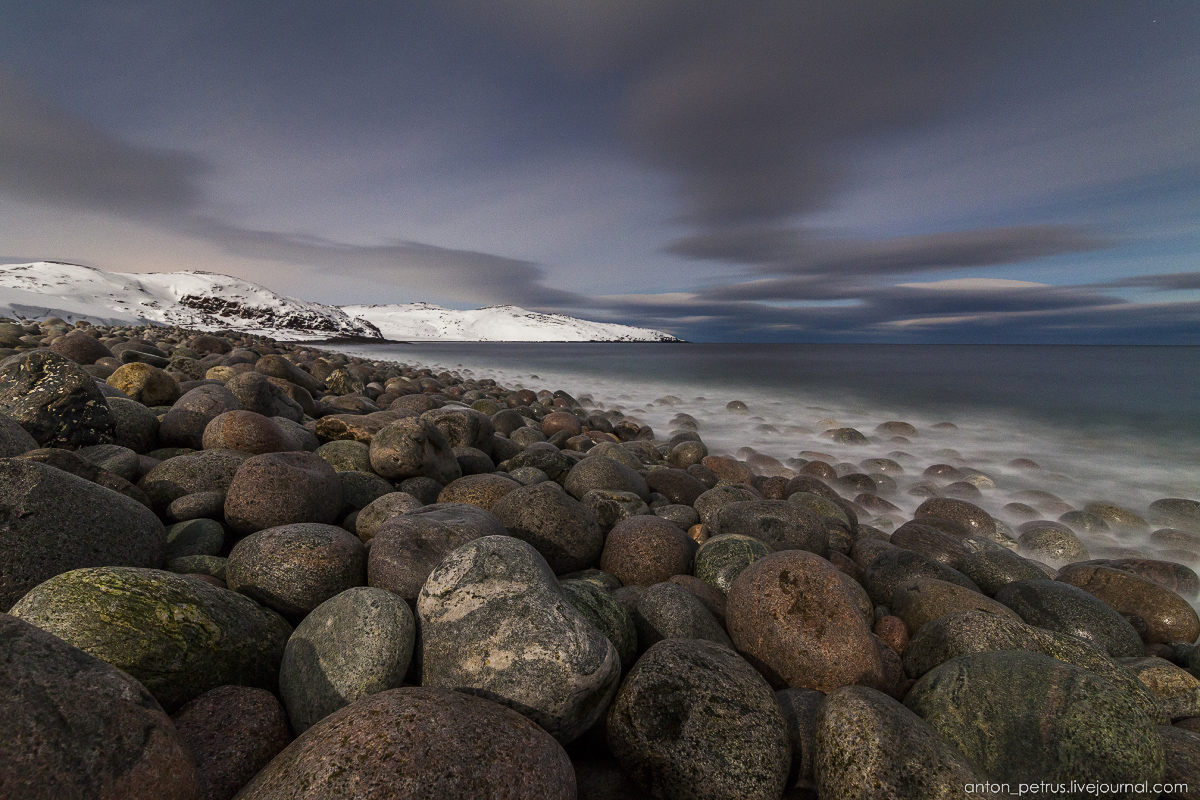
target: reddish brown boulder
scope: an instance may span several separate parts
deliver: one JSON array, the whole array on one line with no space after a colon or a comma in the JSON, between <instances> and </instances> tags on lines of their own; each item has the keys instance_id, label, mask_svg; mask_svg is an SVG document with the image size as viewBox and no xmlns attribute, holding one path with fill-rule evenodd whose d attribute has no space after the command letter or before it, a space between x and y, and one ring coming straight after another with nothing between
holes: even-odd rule
<instances>
[{"instance_id":1,"label":"reddish brown boulder","mask_svg":"<svg viewBox=\"0 0 1200 800\"><path fill-rule=\"evenodd\" d=\"M729 588L726 615L728 632L738 651L747 657L773 685L809 688L827 693L841 686L855 684L882 687L884 670L876 640L853 599L848 594L838 571L827 560L806 551L781 551L762 558L743 570Z\"/></svg>"},{"instance_id":2,"label":"reddish brown boulder","mask_svg":"<svg viewBox=\"0 0 1200 800\"><path fill-rule=\"evenodd\" d=\"M426 798L506 797L515 800L568 800L576 797L575 775L569 757L556 740L520 713L490 701L444 689L410 687L385 691L367 697L321 720L267 765L239 795L240 800L322 800L335 797L353 797L359 800L404 800Z\"/></svg>"},{"instance_id":3,"label":"reddish brown boulder","mask_svg":"<svg viewBox=\"0 0 1200 800\"><path fill-rule=\"evenodd\" d=\"M706 456L701 460L701 464L710 470L721 480L725 480L734 483L749 483L754 479L754 474L748 466L732 458L717 456Z\"/></svg>"},{"instance_id":4,"label":"reddish brown boulder","mask_svg":"<svg viewBox=\"0 0 1200 800\"><path fill-rule=\"evenodd\" d=\"M1179 595L1141 576L1110 567L1078 563L1065 566L1059 571L1057 580L1076 586L1090 593L1122 614L1136 616L1145 621L1148 630L1143 639L1152 643L1194 642L1200 635L1200 618L1192 607Z\"/></svg>"},{"instance_id":5,"label":"reddish brown boulder","mask_svg":"<svg viewBox=\"0 0 1200 800\"><path fill-rule=\"evenodd\" d=\"M228 685L215 688L186 704L173 717L176 728L195 758L199 777L200 800L228 800L292 741L285 711L276 697L265 689Z\"/></svg>"},{"instance_id":6,"label":"reddish brown boulder","mask_svg":"<svg viewBox=\"0 0 1200 800\"><path fill-rule=\"evenodd\" d=\"M567 431L570 436L577 436L583 433L582 421L572 413L563 411L550 413L541 420L541 431L545 436L550 437L561 431Z\"/></svg>"},{"instance_id":7,"label":"reddish brown boulder","mask_svg":"<svg viewBox=\"0 0 1200 800\"><path fill-rule=\"evenodd\" d=\"M898 655L902 656L909 640L908 628L900 618L892 615L886 615L877 621L874 628L874 633L890 648Z\"/></svg>"},{"instance_id":8,"label":"reddish brown boulder","mask_svg":"<svg viewBox=\"0 0 1200 800\"><path fill-rule=\"evenodd\" d=\"M648 586L668 580L673 576L690 573L695 545L680 528L668 520L654 516L642 515L621 520L610 532L605 541L600 563L602 570L615 576L625 585L639 585Z\"/></svg>"},{"instance_id":9,"label":"reddish brown boulder","mask_svg":"<svg viewBox=\"0 0 1200 800\"><path fill-rule=\"evenodd\" d=\"M521 487L520 483L502 474L485 473L468 475L453 481L440 492L437 499L437 503L463 503L473 505L490 511L495 504L508 493Z\"/></svg>"},{"instance_id":10,"label":"reddish brown boulder","mask_svg":"<svg viewBox=\"0 0 1200 800\"><path fill-rule=\"evenodd\" d=\"M235 410L221 413L209 422L203 431L202 444L204 449L225 449L256 454L286 452L294 449L293 443L270 418L251 411Z\"/></svg>"}]
</instances>

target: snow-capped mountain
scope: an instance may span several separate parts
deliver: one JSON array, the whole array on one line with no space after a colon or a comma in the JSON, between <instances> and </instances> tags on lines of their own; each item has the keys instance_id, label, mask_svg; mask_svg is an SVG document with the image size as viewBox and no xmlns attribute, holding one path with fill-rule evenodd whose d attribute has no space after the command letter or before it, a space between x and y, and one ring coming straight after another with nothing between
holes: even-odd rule
<instances>
[{"instance_id":1,"label":"snow-capped mountain","mask_svg":"<svg viewBox=\"0 0 1200 800\"><path fill-rule=\"evenodd\" d=\"M105 325L173 325L202 330L239 330L279 339L324 339L344 337L422 341L679 341L660 331L613 324L602 324L555 314L539 314L508 305L459 312L424 303L398 305L338 307L289 298L239 278L207 272L111 273L84 266L46 261L22 264L0 264L0 315L28 319L61 318L69 322L82 320Z\"/></svg>"},{"instance_id":2,"label":"snow-capped mountain","mask_svg":"<svg viewBox=\"0 0 1200 800\"><path fill-rule=\"evenodd\" d=\"M409 341L598 341L649 342L681 341L666 333L655 330L615 324L593 322L563 315L532 312L516 306L493 306L472 310L453 310L426 303L342 306L348 315L372 323L387 339Z\"/></svg>"},{"instance_id":3,"label":"snow-capped mountain","mask_svg":"<svg viewBox=\"0 0 1200 800\"><path fill-rule=\"evenodd\" d=\"M88 267L54 262L0 265L0 314L31 319L57 316L69 322L84 320L97 324L149 324L174 325L203 330L238 330L276 338L317 339L352 337L382 338L378 330L365 321L352 318L335 306L322 305L281 296L259 285L233 277L204 272L182 272L131 274L111 273Z\"/></svg>"}]
</instances>

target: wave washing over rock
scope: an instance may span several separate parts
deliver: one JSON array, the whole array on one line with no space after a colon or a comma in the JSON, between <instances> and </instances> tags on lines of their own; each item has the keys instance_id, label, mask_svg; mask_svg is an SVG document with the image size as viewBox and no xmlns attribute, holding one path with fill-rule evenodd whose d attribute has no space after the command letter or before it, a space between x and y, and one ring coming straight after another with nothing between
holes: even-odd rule
<instances>
[{"instance_id":1,"label":"wave washing over rock","mask_svg":"<svg viewBox=\"0 0 1200 800\"><path fill-rule=\"evenodd\" d=\"M755 401L687 406L679 394L599 400L612 387L571 385L365 358L255 336L158 327L94 326L0 323L0 663L1 797L103 796L172 798L503 797L749 798L1000 797L1051 785L1058 796L1157 797L1162 784L1200 783L1200 619L1194 610L1200 579L1185 563L1200 553L1200 501L1167 495L1131 505L1097 485L1087 505L1009 480L1044 473L1036 463L973 461L955 429L919 419L826 419L807 431L777 429ZM721 418L744 419L758 446L745 450L709 433ZM768 456L775 432L826 442L828 450Z\"/></svg>"},{"instance_id":2,"label":"wave washing over rock","mask_svg":"<svg viewBox=\"0 0 1200 800\"><path fill-rule=\"evenodd\" d=\"M25 264L0 265L0 312L24 319L60 318L70 323L85 321L95 324L145 324L176 325L205 331L232 330L290 340L369 339L456 341L556 341L655 342L678 341L674 336L655 330L583 320L559 314L541 314L513 306L497 306L465 311L450 310L425 303L333 307L283 296L259 285L229 276L206 272L141 273L135 274L110 273L84 266L45 261Z\"/></svg>"}]
</instances>

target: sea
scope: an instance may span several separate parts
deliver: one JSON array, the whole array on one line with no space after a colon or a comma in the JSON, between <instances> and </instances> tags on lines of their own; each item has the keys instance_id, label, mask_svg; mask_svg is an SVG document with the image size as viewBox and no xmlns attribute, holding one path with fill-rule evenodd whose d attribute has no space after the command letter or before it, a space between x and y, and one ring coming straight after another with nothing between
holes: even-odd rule
<instances>
[{"instance_id":1,"label":"sea","mask_svg":"<svg viewBox=\"0 0 1200 800\"><path fill-rule=\"evenodd\" d=\"M975 502L1014 527L1027 518L1014 518L1003 509L1010 502L1033 504L1029 490L1047 492L1078 509L1091 502L1111 503L1144 515L1149 502L1166 497L1200 499L1200 346L887 345L860 344L544 343L467 343L337 345L342 352L376 360L396 361L479 378L490 377L507 386L566 391L598 409L616 409L667 438L680 414L690 415L711 453L745 458L759 452L786 464L821 457L839 466L839 475L871 458L890 458L903 466L888 500L900 508L893 521L906 519L924 498L906 494L931 464L946 464L978 470L993 481ZM1128 547L1155 557L1157 547L1144 535L1095 534L1088 547ZM826 431L851 426L869 437L865 445L836 444ZM886 421L905 421L919 432L899 440L875 430ZM1014 459L1031 459L1040 469L1010 466ZM727 408L733 400L745 404L745 410Z\"/></svg>"}]
</instances>

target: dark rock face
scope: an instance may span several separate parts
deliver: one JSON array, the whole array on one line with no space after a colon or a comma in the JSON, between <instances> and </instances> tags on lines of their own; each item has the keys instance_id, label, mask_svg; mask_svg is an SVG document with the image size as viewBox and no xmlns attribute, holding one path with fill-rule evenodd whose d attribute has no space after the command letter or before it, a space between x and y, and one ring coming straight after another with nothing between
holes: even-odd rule
<instances>
[{"instance_id":1,"label":"dark rock face","mask_svg":"<svg viewBox=\"0 0 1200 800\"><path fill-rule=\"evenodd\" d=\"M256 371L265 375L286 380L301 387L310 393L318 391L324 386L321 382L289 360L279 355L268 354L259 359L255 366Z\"/></svg>"},{"instance_id":2,"label":"dark rock face","mask_svg":"<svg viewBox=\"0 0 1200 800\"><path fill-rule=\"evenodd\" d=\"M136 401L119 397L108 397L107 402L113 425L112 443L127 447L138 453L146 453L157 447L160 424L154 412Z\"/></svg>"},{"instance_id":3,"label":"dark rock face","mask_svg":"<svg viewBox=\"0 0 1200 800\"><path fill-rule=\"evenodd\" d=\"M1135 630L1125 617L1086 591L1062 582L1045 579L1014 581L996 593L996 600L1014 610L1027 624L1072 635L1090 642L1113 657L1141 657L1145 651L1142 642Z\"/></svg>"},{"instance_id":4,"label":"dark rock face","mask_svg":"<svg viewBox=\"0 0 1200 800\"><path fill-rule=\"evenodd\" d=\"M801 687L827 692L844 685L859 684L881 687L885 681L880 649L868 625L844 587L840 573L826 560L805 551L782 551L756 561L740 574L728 591L726 620L732 643L778 687Z\"/></svg>"},{"instance_id":5,"label":"dark rock face","mask_svg":"<svg viewBox=\"0 0 1200 800\"><path fill-rule=\"evenodd\" d=\"M18 459L0 459L0 608L6 610L34 586L61 573L81 567L104 566L160 567L163 563L166 534L162 523L141 503L50 466Z\"/></svg>"},{"instance_id":6,"label":"dark rock face","mask_svg":"<svg viewBox=\"0 0 1200 800\"><path fill-rule=\"evenodd\" d=\"M488 416L475 410L452 407L446 407L428 411L422 414L420 419L432 425L441 432L451 447L470 447L475 448L488 455L491 451L491 444L494 428Z\"/></svg>"},{"instance_id":7,"label":"dark rock face","mask_svg":"<svg viewBox=\"0 0 1200 800\"><path fill-rule=\"evenodd\" d=\"M445 485L461 477L461 470L451 446L439 429L430 423L419 418L405 418L387 425L374 435L370 445L370 460L375 471L383 477L394 480L423 476Z\"/></svg>"},{"instance_id":8,"label":"dark rock face","mask_svg":"<svg viewBox=\"0 0 1200 800\"><path fill-rule=\"evenodd\" d=\"M0 734L0 797L34 800L125 798L129 800L200 800L192 754L161 707L144 687L124 672L15 617L0 613Z\"/></svg>"},{"instance_id":9,"label":"dark rock face","mask_svg":"<svg viewBox=\"0 0 1200 800\"><path fill-rule=\"evenodd\" d=\"M444 689L414 687L390 690L370 696L322 720L275 758L239 795L240 800L322 800L349 796L365 800L415 800L425 798L505 797L514 800L570 800L576 796L574 771L565 750L552 737L519 713L487 700Z\"/></svg>"},{"instance_id":10,"label":"dark rock face","mask_svg":"<svg viewBox=\"0 0 1200 800\"><path fill-rule=\"evenodd\" d=\"M235 451L212 450L186 454L167 459L156 465L137 484L147 494L155 508L164 508L181 497L203 492L227 492L238 469L248 459L248 454Z\"/></svg>"},{"instance_id":11,"label":"dark rock face","mask_svg":"<svg viewBox=\"0 0 1200 800\"><path fill-rule=\"evenodd\" d=\"M373 588L359 587L347 590L322 603L300 623L288 641L280 671L280 690L294 731L302 733L322 719L363 697L400 686L409 667L415 639L415 620L407 604L393 593Z\"/></svg>"},{"instance_id":12,"label":"dark rock face","mask_svg":"<svg viewBox=\"0 0 1200 800\"><path fill-rule=\"evenodd\" d=\"M651 491L660 493L673 503L682 505L691 506L700 495L708 489L700 481L682 469L662 469L649 472L646 477L648 487Z\"/></svg>"},{"instance_id":13,"label":"dark rock face","mask_svg":"<svg viewBox=\"0 0 1200 800\"><path fill-rule=\"evenodd\" d=\"M782 794L790 767L790 748L785 721L770 687L748 663L729 649L705 640L669 639L655 645L634 665L612 704L607 717L607 737L612 754L640 788L652 796L672 799L725 800L761 798L774 800Z\"/></svg>"},{"instance_id":14,"label":"dark rock face","mask_svg":"<svg viewBox=\"0 0 1200 800\"><path fill-rule=\"evenodd\" d=\"M709 523L713 535L732 534L750 536L763 542L773 550L805 550L823 557L829 555L829 535L825 524L816 513L795 503L783 500L755 500L731 503L720 507L712 516Z\"/></svg>"},{"instance_id":15,"label":"dark rock face","mask_svg":"<svg viewBox=\"0 0 1200 800\"><path fill-rule=\"evenodd\" d=\"M343 504L341 484L336 472L325 460L311 453L298 452L264 454L251 457L241 464L227 490L225 508L225 520L234 531L245 533L300 522L332 523L336 520Z\"/></svg>"},{"instance_id":16,"label":"dark rock face","mask_svg":"<svg viewBox=\"0 0 1200 800\"><path fill-rule=\"evenodd\" d=\"M639 646L644 650L665 639L687 639L706 640L732 649L733 645L726 632L701 600L681 585L670 582L663 582L648 587L638 595L632 616Z\"/></svg>"},{"instance_id":17,"label":"dark rock face","mask_svg":"<svg viewBox=\"0 0 1200 800\"><path fill-rule=\"evenodd\" d=\"M42 446L74 448L112 442L114 423L104 397L96 386L93 378L76 363L54 353L42 351L13 355L0 363L0 410L14 419Z\"/></svg>"},{"instance_id":18,"label":"dark rock face","mask_svg":"<svg viewBox=\"0 0 1200 800\"><path fill-rule=\"evenodd\" d=\"M1057 580L1078 587L1091 594L1122 614L1140 617L1146 623L1147 631L1142 638L1150 643L1194 642L1200 635L1200 619L1193 608L1177 594L1142 577L1115 568L1086 564L1072 564L1060 570Z\"/></svg>"},{"instance_id":19,"label":"dark rock face","mask_svg":"<svg viewBox=\"0 0 1200 800\"><path fill-rule=\"evenodd\" d=\"M996 531L995 520L982 508L963 500L948 498L932 498L923 502L915 511L914 518L919 521L924 517L939 518L956 522L964 526L972 533L987 538L994 538Z\"/></svg>"},{"instance_id":20,"label":"dark rock face","mask_svg":"<svg viewBox=\"0 0 1200 800\"><path fill-rule=\"evenodd\" d=\"M927 577L955 584L979 592L979 587L959 572L918 553L894 547L882 552L863 568L864 584L873 602L878 605L887 605L891 602L893 594L900 584L918 577Z\"/></svg>"},{"instance_id":21,"label":"dark rock face","mask_svg":"<svg viewBox=\"0 0 1200 800\"><path fill-rule=\"evenodd\" d=\"M238 399L224 386L206 384L190 390L177 400L164 417L159 428L159 438L163 446L203 449L203 435L208 423L221 414L239 409Z\"/></svg>"},{"instance_id":22,"label":"dark rock face","mask_svg":"<svg viewBox=\"0 0 1200 800\"><path fill-rule=\"evenodd\" d=\"M620 675L620 659L609 640L570 603L544 560L530 545L507 536L489 536L470 542L451 553L431 573L416 601L420 623L422 685L452 688L486 696L519 710L565 744L577 738L600 718L616 690Z\"/></svg>"},{"instance_id":23,"label":"dark rock face","mask_svg":"<svg viewBox=\"0 0 1200 800\"><path fill-rule=\"evenodd\" d=\"M1005 586L1015 581L1040 579L1048 577L1042 568L1007 550L972 553L965 557L958 568L965 576L977 584L982 592L989 596L993 596Z\"/></svg>"},{"instance_id":24,"label":"dark rock face","mask_svg":"<svg viewBox=\"0 0 1200 800\"><path fill-rule=\"evenodd\" d=\"M568 573L591 567L599 561L604 542L603 532L592 514L584 506L553 483L546 482L520 488L508 493L492 507L492 512L506 528L509 535L533 545L549 564L556 574Z\"/></svg>"},{"instance_id":25,"label":"dark rock face","mask_svg":"<svg viewBox=\"0 0 1200 800\"><path fill-rule=\"evenodd\" d=\"M57 448L40 448L14 457L18 460L41 463L69 473L134 500L147 507L151 505L147 495L127 480L104 469L74 452Z\"/></svg>"},{"instance_id":26,"label":"dark rock face","mask_svg":"<svg viewBox=\"0 0 1200 800\"><path fill-rule=\"evenodd\" d=\"M229 589L247 595L296 623L329 598L346 590L366 583L367 552L363 543L354 535L336 526L316 523L295 523L258 531L239 541L229 555L225 579Z\"/></svg>"},{"instance_id":27,"label":"dark rock face","mask_svg":"<svg viewBox=\"0 0 1200 800\"><path fill-rule=\"evenodd\" d=\"M918 577L900 583L893 592L891 601L888 605L892 612L904 622L908 631L916 633L926 624L950 613L968 610L979 610L1016 620L1019 616L1006 606L975 591L948 582L930 578Z\"/></svg>"},{"instance_id":28,"label":"dark rock face","mask_svg":"<svg viewBox=\"0 0 1200 800\"><path fill-rule=\"evenodd\" d=\"M123 567L77 569L47 580L25 595L13 608L11 613L139 679L168 712L220 684L240 684L274 689L280 661L291 628L280 616L239 594L169 572Z\"/></svg>"},{"instance_id":29,"label":"dark rock face","mask_svg":"<svg viewBox=\"0 0 1200 800\"><path fill-rule=\"evenodd\" d=\"M237 791L289 744L292 738L283 708L274 695L263 689L229 685L212 689L184 706L173 717L175 727L195 758L199 778L200 800L232 800Z\"/></svg>"},{"instance_id":30,"label":"dark rock face","mask_svg":"<svg viewBox=\"0 0 1200 800\"><path fill-rule=\"evenodd\" d=\"M1152 502L1149 507L1149 518L1152 523L1161 527L1176 528L1188 531L1200 531L1200 501L1180 498L1164 498Z\"/></svg>"},{"instance_id":31,"label":"dark rock face","mask_svg":"<svg viewBox=\"0 0 1200 800\"><path fill-rule=\"evenodd\" d=\"M1162 742L1154 724L1144 711L1107 681L1083 669L1039 654L1004 651L967 655L948 662L926 674L907 695L905 703L995 781L1017 784L1046 781L1051 783L1090 782L1123 783L1135 780L1157 783L1164 769ZM1125 797L1154 797L1148 793L1125 793Z\"/></svg>"},{"instance_id":32,"label":"dark rock face","mask_svg":"<svg viewBox=\"0 0 1200 800\"><path fill-rule=\"evenodd\" d=\"M0 457L8 458L39 448L37 441L14 419L6 413L0 413Z\"/></svg>"},{"instance_id":33,"label":"dark rock face","mask_svg":"<svg viewBox=\"0 0 1200 800\"><path fill-rule=\"evenodd\" d=\"M814 768L817 790L822 800L872 800L876 798L962 798L983 796L982 792L964 791L967 784L986 783L987 777L921 718L895 700L876 690L861 686L846 686L831 693L820 708L816 726Z\"/></svg>"},{"instance_id":34,"label":"dark rock face","mask_svg":"<svg viewBox=\"0 0 1200 800\"><path fill-rule=\"evenodd\" d=\"M492 513L468 504L434 504L421 507L387 520L376 528L368 559L368 585L394 592L409 601L415 601L430 572L449 554L460 547L483 536L507 536L505 527Z\"/></svg>"}]
</instances>

